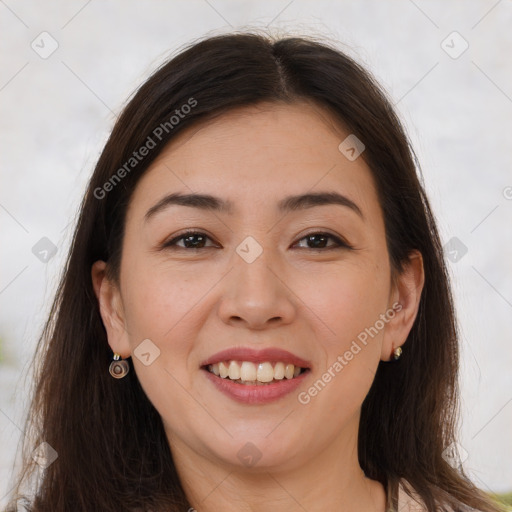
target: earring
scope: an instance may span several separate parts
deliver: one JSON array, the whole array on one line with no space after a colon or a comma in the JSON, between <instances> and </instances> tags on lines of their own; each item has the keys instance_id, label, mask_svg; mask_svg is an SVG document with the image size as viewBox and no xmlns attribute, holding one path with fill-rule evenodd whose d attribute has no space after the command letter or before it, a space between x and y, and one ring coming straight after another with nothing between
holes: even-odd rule
<instances>
[{"instance_id":1,"label":"earring","mask_svg":"<svg viewBox=\"0 0 512 512\"><path fill-rule=\"evenodd\" d=\"M113 360L109 367L109 371L112 376L117 379L121 379L127 375L129 371L129 363L125 360L120 360L120 354L114 353Z\"/></svg>"},{"instance_id":2,"label":"earring","mask_svg":"<svg viewBox=\"0 0 512 512\"><path fill-rule=\"evenodd\" d=\"M402 354L402 349L399 345L394 351L394 360L399 360Z\"/></svg>"}]
</instances>

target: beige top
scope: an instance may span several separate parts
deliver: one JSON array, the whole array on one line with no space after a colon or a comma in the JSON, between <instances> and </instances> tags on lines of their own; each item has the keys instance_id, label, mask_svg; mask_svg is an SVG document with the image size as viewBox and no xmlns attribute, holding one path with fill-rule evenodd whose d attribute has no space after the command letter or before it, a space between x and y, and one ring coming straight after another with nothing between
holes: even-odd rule
<instances>
[{"instance_id":1,"label":"beige top","mask_svg":"<svg viewBox=\"0 0 512 512\"><path fill-rule=\"evenodd\" d=\"M413 497L411 498L406 492L401 482L398 491L398 505L397 512L427 512L427 509L423 501L410 485L408 486L411 490ZM445 504L443 510L450 512L454 512L452 508ZM389 501L387 505L389 510L393 510ZM479 512L475 509L465 509L463 510L471 510L475 512Z\"/></svg>"},{"instance_id":2,"label":"beige top","mask_svg":"<svg viewBox=\"0 0 512 512\"><path fill-rule=\"evenodd\" d=\"M415 497L414 499L409 496L405 491L401 483L399 486L398 501L398 512L426 512L427 508L425 507L424 503L419 496L415 493L413 493Z\"/></svg>"}]
</instances>

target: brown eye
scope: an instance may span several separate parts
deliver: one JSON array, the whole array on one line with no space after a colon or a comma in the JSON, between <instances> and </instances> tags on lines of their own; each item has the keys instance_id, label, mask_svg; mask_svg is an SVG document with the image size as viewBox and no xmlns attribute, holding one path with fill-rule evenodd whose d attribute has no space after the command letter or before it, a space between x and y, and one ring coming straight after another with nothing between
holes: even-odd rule
<instances>
[{"instance_id":1,"label":"brown eye","mask_svg":"<svg viewBox=\"0 0 512 512\"><path fill-rule=\"evenodd\" d=\"M175 247L179 248L188 249L200 249L210 247L214 247L214 245L207 246L206 242L211 239L206 234L199 232L192 231L183 233L171 240L163 244L163 248ZM177 243L182 241L183 239L183 244Z\"/></svg>"},{"instance_id":2,"label":"brown eye","mask_svg":"<svg viewBox=\"0 0 512 512\"><path fill-rule=\"evenodd\" d=\"M345 248L351 248L351 246L339 238L329 233L311 233L303 237L300 241L299 239L299 244L305 240L306 246L303 245L301 248L307 248L315 250L319 250L326 249L326 250L344 247ZM329 240L334 241L334 244L328 245Z\"/></svg>"}]
</instances>

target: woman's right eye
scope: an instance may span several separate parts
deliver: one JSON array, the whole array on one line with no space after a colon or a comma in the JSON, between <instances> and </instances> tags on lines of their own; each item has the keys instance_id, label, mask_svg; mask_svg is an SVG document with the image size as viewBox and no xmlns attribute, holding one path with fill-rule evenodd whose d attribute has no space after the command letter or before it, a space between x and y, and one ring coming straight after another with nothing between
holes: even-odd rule
<instances>
[{"instance_id":1,"label":"woman's right eye","mask_svg":"<svg viewBox=\"0 0 512 512\"><path fill-rule=\"evenodd\" d=\"M161 248L172 248L176 247L184 249L200 249L210 247L215 247L215 245L206 246L206 241L211 240L209 236L201 232L189 231L179 235L171 240L163 244ZM177 243L183 241L183 246Z\"/></svg>"}]
</instances>

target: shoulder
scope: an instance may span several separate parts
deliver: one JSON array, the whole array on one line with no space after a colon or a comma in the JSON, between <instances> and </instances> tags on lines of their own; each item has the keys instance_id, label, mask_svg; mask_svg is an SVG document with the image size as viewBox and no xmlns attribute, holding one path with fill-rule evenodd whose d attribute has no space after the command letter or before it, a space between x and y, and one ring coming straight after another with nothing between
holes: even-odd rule
<instances>
[{"instance_id":1,"label":"shoulder","mask_svg":"<svg viewBox=\"0 0 512 512\"><path fill-rule=\"evenodd\" d=\"M404 482L400 482L398 489L398 512L428 512L426 505L417 492L413 489L411 485L407 485L407 481ZM479 511L466 505L462 505L455 510L447 505L444 505L442 510L445 512L479 512ZM404 487L406 486L412 496L407 493Z\"/></svg>"},{"instance_id":2,"label":"shoulder","mask_svg":"<svg viewBox=\"0 0 512 512\"><path fill-rule=\"evenodd\" d=\"M427 509L423 501L415 491L409 486L412 497L405 491L404 484L400 482L398 490L398 512L427 512Z\"/></svg>"}]
</instances>

